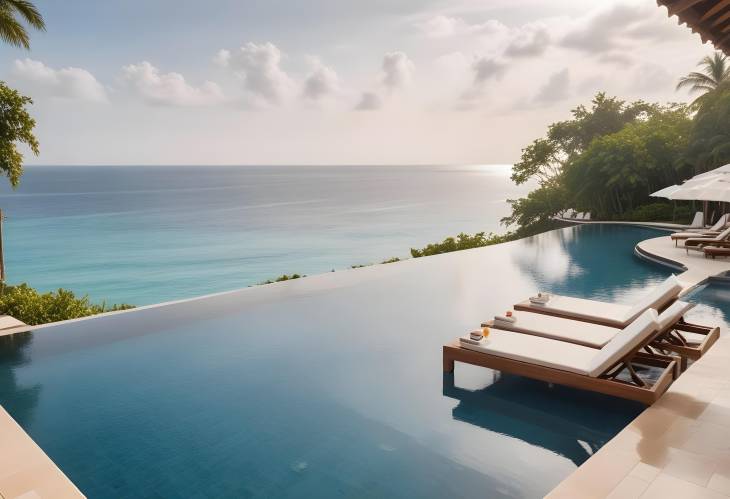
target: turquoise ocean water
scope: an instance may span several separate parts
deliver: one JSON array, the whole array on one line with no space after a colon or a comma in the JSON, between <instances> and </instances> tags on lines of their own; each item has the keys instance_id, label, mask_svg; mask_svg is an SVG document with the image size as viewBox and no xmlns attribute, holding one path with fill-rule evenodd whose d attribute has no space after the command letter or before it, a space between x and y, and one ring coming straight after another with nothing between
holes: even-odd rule
<instances>
[{"instance_id":1,"label":"turquoise ocean water","mask_svg":"<svg viewBox=\"0 0 730 499\"><path fill-rule=\"evenodd\" d=\"M0 190L0 205L6 216L4 235L8 282L26 282L44 291L65 287L98 301L148 304L245 287L285 273L315 274L407 255L410 247L418 247L464 231L504 231L498 220L510 212L505 199L523 196L531 187L515 186L509 179L509 166L260 166L145 167L141 166L28 167L17 192L3 184Z\"/></svg>"}]
</instances>

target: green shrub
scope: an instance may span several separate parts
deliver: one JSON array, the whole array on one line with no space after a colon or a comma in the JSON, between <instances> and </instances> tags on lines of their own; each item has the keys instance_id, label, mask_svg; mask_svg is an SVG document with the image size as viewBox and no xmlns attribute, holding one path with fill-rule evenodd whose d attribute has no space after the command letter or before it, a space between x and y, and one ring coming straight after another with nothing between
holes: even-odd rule
<instances>
[{"instance_id":1,"label":"green shrub","mask_svg":"<svg viewBox=\"0 0 730 499\"><path fill-rule=\"evenodd\" d=\"M446 238L442 242L430 244L421 249L410 248L411 255L415 258L468 249L491 245L513 240L515 237L514 233L509 232L503 235L499 235L492 233L479 232L473 235L462 233L458 234L456 238L450 237Z\"/></svg>"},{"instance_id":2,"label":"green shrub","mask_svg":"<svg viewBox=\"0 0 730 499\"><path fill-rule=\"evenodd\" d=\"M620 220L646 222L665 222L672 221L673 217L673 207L671 203L661 202L646 204L615 217L616 220Z\"/></svg>"},{"instance_id":3,"label":"green shrub","mask_svg":"<svg viewBox=\"0 0 730 499\"><path fill-rule=\"evenodd\" d=\"M392 257L392 258L382 261L381 264L386 264L393 263L401 261L402 260L398 257Z\"/></svg>"},{"instance_id":4,"label":"green shrub","mask_svg":"<svg viewBox=\"0 0 730 499\"><path fill-rule=\"evenodd\" d=\"M273 280L267 280L263 282L259 283L259 285L272 284L272 283L285 281L302 278L302 277L306 277L306 275L301 275L294 273L295 274L287 275L285 274L280 276Z\"/></svg>"},{"instance_id":5,"label":"green shrub","mask_svg":"<svg viewBox=\"0 0 730 499\"><path fill-rule=\"evenodd\" d=\"M125 304L108 306L103 302L99 304L92 304L86 296L78 298L72 291L61 289L55 292L41 293L24 283L19 285L12 285L0 284L0 312L14 317L30 325L36 325L89 316L105 312L135 308L131 305Z\"/></svg>"}]
</instances>

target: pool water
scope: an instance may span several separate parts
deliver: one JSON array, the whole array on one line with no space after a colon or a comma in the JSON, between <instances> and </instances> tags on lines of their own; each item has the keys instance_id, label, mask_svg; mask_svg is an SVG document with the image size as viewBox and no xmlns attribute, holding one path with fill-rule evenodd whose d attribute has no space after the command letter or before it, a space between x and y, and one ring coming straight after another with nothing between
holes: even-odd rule
<instances>
[{"instance_id":1,"label":"pool water","mask_svg":"<svg viewBox=\"0 0 730 499\"><path fill-rule=\"evenodd\" d=\"M668 272L633 256L634 243L658 234L646 228L589 226L569 228L502 245L317 276L200 299L50 327L22 336L0 338L0 403L89 498L392 497L542 497L643 410L639 404L459 364L453 376L442 374L441 345L539 289L628 302L667 276Z\"/></svg>"}]
</instances>

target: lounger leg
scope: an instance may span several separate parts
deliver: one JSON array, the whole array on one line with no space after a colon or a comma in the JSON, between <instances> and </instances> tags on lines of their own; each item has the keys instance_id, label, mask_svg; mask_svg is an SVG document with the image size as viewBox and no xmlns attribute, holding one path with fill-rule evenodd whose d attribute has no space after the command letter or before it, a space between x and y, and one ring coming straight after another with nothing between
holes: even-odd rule
<instances>
[{"instance_id":1,"label":"lounger leg","mask_svg":"<svg viewBox=\"0 0 730 499\"><path fill-rule=\"evenodd\" d=\"M455 363L453 357L449 354L447 353L446 349L444 349L443 354L443 372L446 373L453 373L454 371L454 365Z\"/></svg>"},{"instance_id":2,"label":"lounger leg","mask_svg":"<svg viewBox=\"0 0 730 499\"><path fill-rule=\"evenodd\" d=\"M638 376L630 362L625 362L627 363L624 363L625 368L627 369L632 379L637 385L641 387L645 387L646 383Z\"/></svg>"}]
</instances>

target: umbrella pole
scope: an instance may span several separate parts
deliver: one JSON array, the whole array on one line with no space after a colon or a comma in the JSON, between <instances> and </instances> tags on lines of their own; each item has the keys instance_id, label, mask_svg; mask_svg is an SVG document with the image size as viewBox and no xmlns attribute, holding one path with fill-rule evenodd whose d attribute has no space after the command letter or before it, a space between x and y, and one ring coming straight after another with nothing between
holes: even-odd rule
<instances>
[{"instance_id":1,"label":"umbrella pole","mask_svg":"<svg viewBox=\"0 0 730 499\"><path fill-rule=\"evenodd\" d=\"M708 213L707 215L708 207L708 201L704 201L703 204L703 226L706 226L707 224L707 219Z\"/></svg>"}]
</instances>

